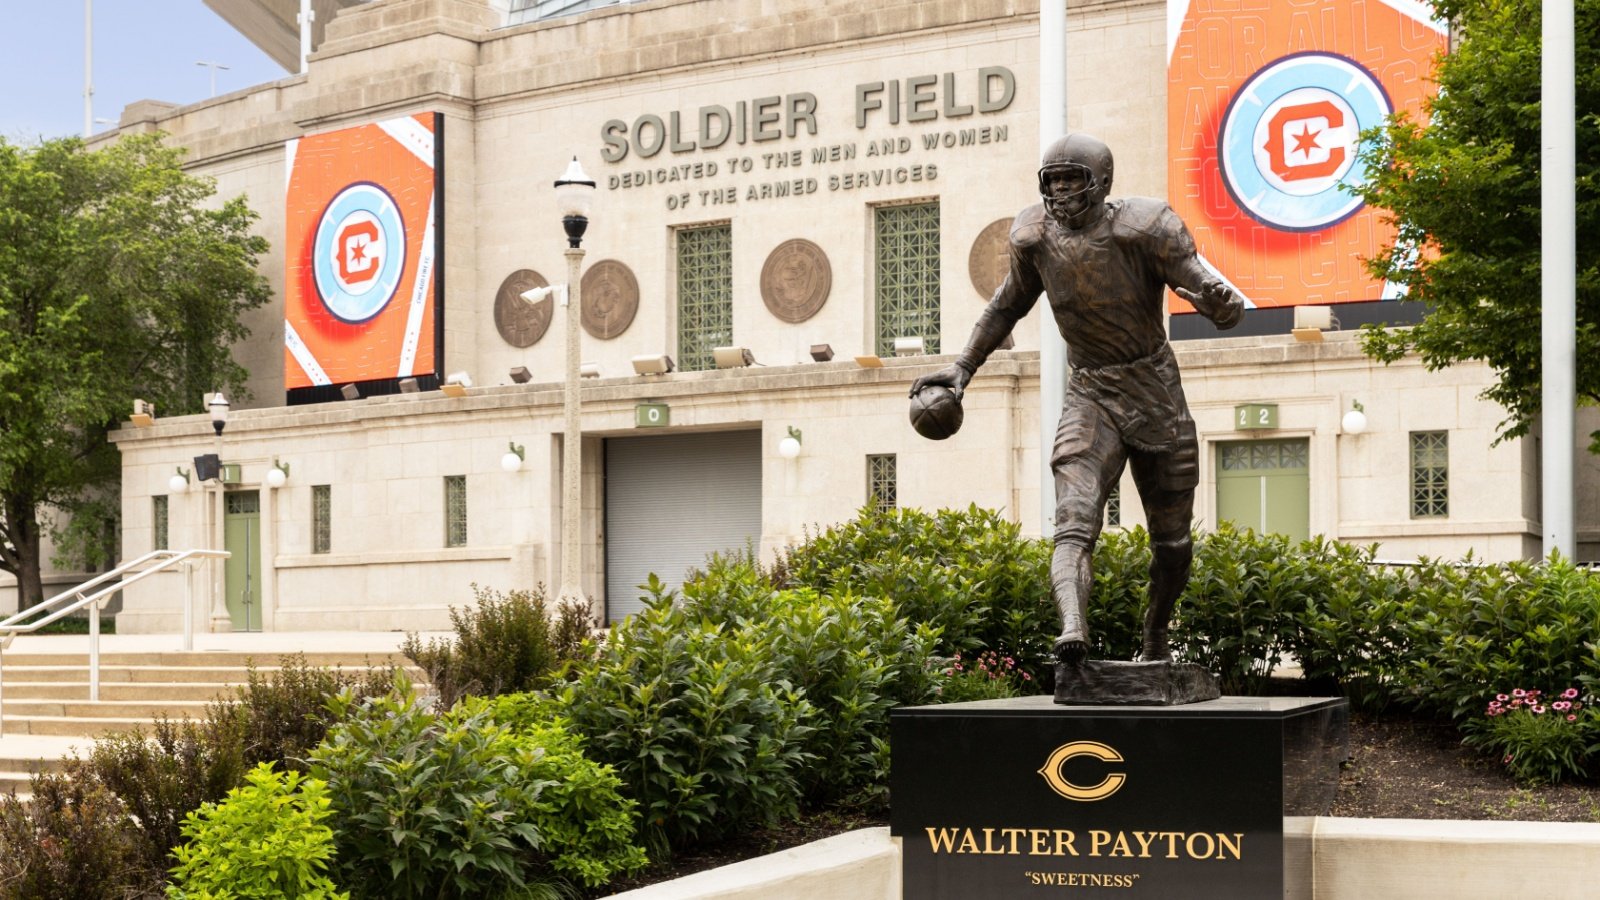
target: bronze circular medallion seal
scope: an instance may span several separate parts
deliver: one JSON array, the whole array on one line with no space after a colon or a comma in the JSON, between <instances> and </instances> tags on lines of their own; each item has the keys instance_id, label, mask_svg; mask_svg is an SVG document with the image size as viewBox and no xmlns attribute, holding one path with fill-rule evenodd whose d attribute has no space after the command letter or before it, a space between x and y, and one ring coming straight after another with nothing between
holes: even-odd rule
<instances>
[{"instance_id":1,"label":"bronze circular medallion seal","mask_svg":"<svg viewBox=\"0 0 1600 900\"><path fill-rule=\"evenodd\" d=\"M627 330L636 314L640 297L638 284L634 275L626 265L616 260L603 260L591 266L581 279L581 322L585 330L592 336L599 339L615 338Z\"/></svg>"},{"instance_id":2,"label":"bronze circular medallion seal","mask_svg":"<svg viewBox=\"0 0 1600 900\"><path fill-rule=\"evenodd\" d=\"M770 253L763 267L760 280L761 295L766 306L773 316L787 323L801 323L814 316L824 305L831 290L831 266L825 253L818 245L803 239L791 239L781 244Z\"/></svg>"},{"instance_id":3,"label":"bronze circular medallion seal","mask_svg":"<svg viewBox=\"0 0 1600 900\"><path fill-rule=\"evenodd\" d=\"M981 231L971 247L968 263L971 282L982 300L987 304L1002 284L1009 270L1009 232L1013 222L1012 217L993 221Z\"/></svg>"},{"instance_id":4,"label":"bronze circular medallion seal","mask_svg":"<svg viewBox=\"0 0 1600 900\"><path fill-rule=\"evenodd\" d=\"M536 304L530 304L520 297L523 292L536 288L548 286L548 281L534 270L520 269L508 275L497 290L493 311L495 326L502 339L513 347L526 348L539 341L549 328L553 315L553 301L548 297Z\"/></svg>"}]
</instances>

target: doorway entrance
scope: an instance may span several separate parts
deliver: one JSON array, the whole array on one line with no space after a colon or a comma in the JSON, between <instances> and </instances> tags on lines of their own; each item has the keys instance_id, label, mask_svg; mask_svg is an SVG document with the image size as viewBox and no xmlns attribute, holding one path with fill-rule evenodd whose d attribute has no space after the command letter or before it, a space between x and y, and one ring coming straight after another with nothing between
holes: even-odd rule
<instances>
[{"instance_id":1,"label":"doorway entrance","mask_svg":"<svg viewBox=\"0 0 1600 900\"><path fill-rule=\"evenodd\" d=\"M1254 529L1257 533L1279 533L1297 542L1309 538L1309 439L1299 439L1227 442L1217 444L1217 519L1232 521L1237 527Z\"/></svg>"},{"instance_id":2,"label":"doorway entrance","mask_svg":"<svg viewBox=\"0 0 1600 900\"><path fill-rule=\"evenodd\" d=\"M232 491L225 494L225 549L231 554L226 562L225 575L226 605L235 631L261 631L260 592L261 548L260 531L260 491Z\"/></svg>"}]
</instances>

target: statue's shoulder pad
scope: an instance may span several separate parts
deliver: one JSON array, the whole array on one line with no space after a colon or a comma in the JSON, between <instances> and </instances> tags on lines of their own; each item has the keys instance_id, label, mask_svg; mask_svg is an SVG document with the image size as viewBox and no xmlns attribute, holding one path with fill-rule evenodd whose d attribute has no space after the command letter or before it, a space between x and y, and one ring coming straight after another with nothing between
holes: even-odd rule
<instances>
[{"instance_id":1,"label":"statue's shoulder pad","mask_svg":"<svg viewBox=\"0 0 1600 900\"><path fill-rule=\"evenodd\" d=\"M1013 246L1021 248L1030 246L1038 242L1043 235L1048 217L1043 204L1036 204L1025 209L1014 218L1010 232L1009 239Z\"/></svg>"},{"instance_id":2,"label":"statue's shoulder pad","mask_svg":"<svg viewBox=\"0 0 1600 900\"><path fill-rule=\"evenodd\" d=\"M1170 227L1170 222L1176 215L1166 201L1154 198L1142 197L1126 197L1114 201L1118 207L1116 222L1118 227L1143 234L1166 234Z\"/></svg>"}]
</instances>

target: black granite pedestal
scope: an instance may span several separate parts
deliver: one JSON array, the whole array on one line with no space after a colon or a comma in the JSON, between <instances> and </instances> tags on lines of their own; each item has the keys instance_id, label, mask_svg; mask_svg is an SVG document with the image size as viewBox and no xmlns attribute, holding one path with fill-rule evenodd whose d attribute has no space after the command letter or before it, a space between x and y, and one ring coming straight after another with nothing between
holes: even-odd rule
<instances>
[{"instance_id":1,"label":"black granite pedestal","mask_svg":"<svg viewBox=\"0 0 1600 900\"><path fill-rule=\"evenodd\" d=\"M1181 706L1121 707L1061 705L1046 696L898 709L891 713L891 831L902 840L905 900L972 900L1067 896L1254 899L1310 898L1309 838L1298 827L1309 817L1327 813L1337 787L1339 763L1346 757L1348 705L1339 699L1225 697Z\"/></svg>"}]
</instances>

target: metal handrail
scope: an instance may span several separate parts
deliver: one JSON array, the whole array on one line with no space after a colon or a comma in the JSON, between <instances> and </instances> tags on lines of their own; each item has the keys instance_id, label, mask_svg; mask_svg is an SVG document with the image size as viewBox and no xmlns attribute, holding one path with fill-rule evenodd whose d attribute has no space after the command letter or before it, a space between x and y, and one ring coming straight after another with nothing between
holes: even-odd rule
<instances>
[{"instance_id":1,"label":"metal handrail","mask_svg":"<svg viewBox=\"0 0 1600 900\"><path fill-rule=\"evenodd\" d=\"M206 559L228 559L232 554L221 550L155 550L127 562L78 586L0 621L0 735L4 730L3 701L3 655L17 635L29 633L92 605L92 614L88 617L90 641L89 666L90 702L99 701L100 668L99 663L100 613L118 591L154 574L182 565L189 570L185 583L184 624L184 650L193 650L193 602L192 569L196 562ZM26 621L45 612L49 613L34 621ZM85 591L103 585L91 593Z\"/></svg>"}]
</instances>

